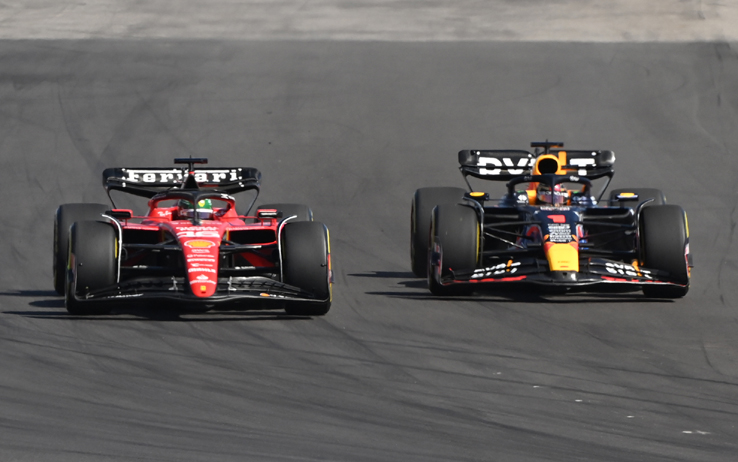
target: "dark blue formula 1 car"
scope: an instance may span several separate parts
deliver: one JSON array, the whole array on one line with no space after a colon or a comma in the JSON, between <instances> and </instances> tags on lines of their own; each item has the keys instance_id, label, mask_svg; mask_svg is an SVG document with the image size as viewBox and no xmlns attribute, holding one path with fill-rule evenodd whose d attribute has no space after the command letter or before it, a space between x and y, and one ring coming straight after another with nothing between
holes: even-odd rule
<instances>
[{"instance_id":1,"label":"dark blue formula 1 car","mask_svg":"<svg viewBox=\"0 0 738 462\"><path fill-rule=\"evenodd\" d=\"M559 290L601 290L615 286L642 290L647 297L676 298L686 295L690 284L691 260L687 215L679 205L666 204L664 193L654 188L630 188L611 191L605 205L599 205L614 174L614 152L606 150L563 150L563 143L531 142L534 153L523 150L463 150L459 152L460 169L470 191L453 187L434 187L418 189L413 196L411 216L411 262L413 272L419 277L427 277L430 291L436 295L459 295L484 287L488 289L532 284ZM498 203L492 205L489 194L474 191L467 177L489 180L506 181L506 191ZM605 183L597 193L593 190L594 180L601 180Z\"/></svg>"}]
</instances>

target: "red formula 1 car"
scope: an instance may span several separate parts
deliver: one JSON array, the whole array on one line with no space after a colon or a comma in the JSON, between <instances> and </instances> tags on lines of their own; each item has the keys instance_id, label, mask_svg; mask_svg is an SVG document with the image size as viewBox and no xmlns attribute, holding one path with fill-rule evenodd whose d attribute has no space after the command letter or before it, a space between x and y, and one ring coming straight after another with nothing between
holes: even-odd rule
<instances>
[{"instance_id":1,"label":"red formula 1 car","mask_svg":"<svg viewBox=\"0 0 738 462\"><path fill-rule=\"evenodd\" d=\"M547 287L553 291L596 290L616 286L641 290L648 297L678 298L686 295L689 288L692 263L686 212L677 205L666 204L664 194L660 190L649 188L618 189L611 192L606 206L598 205L613 176L615 156L612 151L564 151L563 143L545 142L531 143L536 152L517 150L466 150L459 152L460 170L471 192L452 187L419 188L413 196L411 218L411 261L413 272L420 277L428 277L430 291L437 295L463 294L482 287L490 289L526 284ZM490 204L490 194L474 191L468 180L469 176L480 179L507 181L506 191L498 204ZM592 189L592 180L606 181L596 198Z\"/></svg>"},{"instance_id":2,"label":"red formula 1 car","mask_svg":"<svg viewBox=\"0 0 738 462\"><path fill-rule=\"evenodd\" d=\"M186 308L205 310L218 306L241 308L284 308L289 315L324 315L330 309L332 292L329 234L326 225L312 220L312 212L307 206L299 204L276 204L259 206L253 216L248 215L257 198L262 174L255 168L203 168L195 165L208 163L204 158L175 159L176 164L186 164L188 168L110 168L103 171L103 183L107 192L118 190L148 199L148 213L136 217L132 210L117 209L101 204L63 204L56 210L54 232L54 284L57 292L65 295L67 310L73 314L105 314L118 304L171 300ZM238 214L233 193L253 190L255 194L244 216Z\"/></svg>"}]
</instances>

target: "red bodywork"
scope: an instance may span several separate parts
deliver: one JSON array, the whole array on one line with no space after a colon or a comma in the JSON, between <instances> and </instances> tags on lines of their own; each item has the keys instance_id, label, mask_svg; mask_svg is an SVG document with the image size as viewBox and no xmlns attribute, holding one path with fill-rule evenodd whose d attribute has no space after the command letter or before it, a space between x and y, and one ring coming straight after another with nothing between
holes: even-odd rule
<instances>
[{"instance_id":1,"label":"red bodywork","mask_svg":"<svg viewBox=\"0 0 738 462\"><path fill-rule=\"evenodd\" d=\"M259 236L274 236L264 242L254 243L254 248L235 255L242 266L268 271L270 269L278 270L272 250L277 244L278 228L278 219L271 217L259 217L239 216L236 212L234 202L229 198L221 200L225 206L220 208L215 207L212 219L194 220L177 216L177 207L159 207L158 203L152 200L149 204L149 213L143 217L132 217L121 222L123 232L134 231L157 232L163 241L168 236L174 237L182 251L186 275L192 295L199 298L208 298L215 294L218 284L219 269L221 261L220 249L224 241L229 242L231 233L242 231L268 230L272 233L263 233ZM122 269L135 268L139 262L135 258L122 262ZM264 251L257 248L264 246Z\"/></svg>"}]
</instances>

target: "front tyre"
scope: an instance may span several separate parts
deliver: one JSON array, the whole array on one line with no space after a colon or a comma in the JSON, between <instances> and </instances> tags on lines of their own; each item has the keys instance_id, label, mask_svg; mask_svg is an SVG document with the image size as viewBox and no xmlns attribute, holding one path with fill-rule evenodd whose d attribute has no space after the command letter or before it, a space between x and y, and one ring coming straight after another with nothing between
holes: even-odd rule
<instances>
[{"instance_id":1,"label":"front tyre","mask_svg":"<svg viewBox=\"0 0 738 462\"><path fill-rule=\"evenodd\" d=\"M685 286L651 285L643 285L644 296L658 298L679 298L685 296L689 290L690 274L688 259L689 248L687 219L686 214L680 206L674 205L658 205L644 208L641 213L640 222L642 245L642 253L645 267L657 269L669 273L671 279Z\"/></svg>"},{"instance_id":2,"label":"front tyre","mask_svg":"<svg viewBox=\"0 0 738 462\"><path fill-rule=\"evenodd\" d=\"M330 310L332 296L329 235L327 227L323 223L311 221L299 221L297 222L288 222L284 227L282 234L282 262L283 282L301 289L311 294L316 300L315 302L287 301L285 307L286 313L291 315L312 316L323 316Z\"/></svg>"},{"instance_id":3,"label":"front tyre","mask_svg":"<svg viewBox=\"0 0 738 462\"><path fill-rule=\"evenodd\" d=\"M466 295L472 291L472 286L468 284L452 286L442 286L437 279L450 275L452 271L463 270L472 270L476 268L480 247L480 230L479 219L476 212L473 208L453 203L443 203L436 206L433 210L431 221L432 248L428 255L429 272L428 276L429 288L432 293L439 296L458 295ZM434 250L439 250L438 261L434 261Z\"/></svg>"},{"instance_id":4,"label":"front tyre","mask_svg":"<svg viewBox=\"0 0 738 462\"><path fill-rule=\"evenodd\" d=\"M67 276L66 291L66 309L70 314L79 315L106 314L110 312L110 308L104 304L90 300L84 300L85 296L97 290L115 285L117 276L117 252L118 246L116 233L112 225L103 222L91 221L81 221L73 224L70 229L70 241L69 245L70 253L69 261L70 267L66 272Z\"/></svg>"},{"instance_id":5,"label":"front tyre","mask_svg":"<svg viewBox=\"0 0 738 462\"><path fill-rule=\"evenodd\" d=\"M432 212L435 206L441 203L457 203L462 201L466 190L456 187L429 187L417 189L413 196L411 207L411 231L410 248L412 272L418 277L425 278L428 270L427 257L430 242L429 235L429 229Z\"/></svg>"},{"instance_id":6,"label":"front tyre","mask_svg":"<svg viewBox=\"0 0 738 462\"><path fill-rule=\"evenodd\" d=\"M55 213L54 220L53 265L53 278L54 288L58 294L64 295L65 291L67 260L69 252L69 229L72 224L79 221L93 220L100 219L102 214L110 208L104 204L86 203L74 203L70 204L64 204L58 207Z\"/></svg>"}]
</instances>

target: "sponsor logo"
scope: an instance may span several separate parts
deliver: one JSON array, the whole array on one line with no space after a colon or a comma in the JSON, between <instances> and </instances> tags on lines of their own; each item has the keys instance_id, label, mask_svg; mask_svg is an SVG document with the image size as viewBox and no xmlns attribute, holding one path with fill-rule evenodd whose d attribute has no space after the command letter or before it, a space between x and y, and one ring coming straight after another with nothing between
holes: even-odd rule
<instances>
[{"instance_id":1,"label":"sponsor logo","mask_svg":"<svg viewBox=\"0 0 738 462\"><path fill-rule=\"evenodd\" d=\"M502 263L491 267L480 269L475 270L470 279L478 279L490 277L503 274L511 274L517 272L517 267L522 264L519 262L515 262L509 261L506 263Z\"/></svg>"},{"instance_id":2,"label":"sponsor logo","mask_svg":"<svg viewBox=\"0 0 738 462\"><path fill-rule=\"evenodd\" d=\"M508 174L517 175L522 175L529 169L535 165L535 158L519 158L516 166L514 160L510 158L480 157L478 160L479 173L483 175L500 175L504 167ZM491 169L485 168L488 166L497 167Z\"/></svg>"},{"instance_id":3,"label":"sponsor logo","mask_svg":"<svg viewBox=\"0 0 738 462\"><path fill-rule=\"evenodd\" d=\"M211 281L208 277L204 275L201 275L196 278L198 284L216 284L216 282L215 281Z\"/></svg>"},{"instance_id":4,"label":"sponsor logo","mask_svg":"<svg viewBox=\"0 0 738 462\"><path fill-rule=\"evenodd\" d=\"M570 165L575 166L583 167L590 166L596 166L596 162L595 159L591 158L571 158L569 161Z\"/></svg>"},{"instance_id":5,"label":"sponsor logo","mask_svg":"<svg viewBox=\"0 0 738 462\"><path fill-rule=\"evenodd\" d=\"M605 265L608 272L613 274L629 276L636 277L644 277L648 279L652 279L650 271L646 270L639 269L631 265L618 263L609 262Z\"/></svg>"},{"instance_id":6,"label":"sponsor logo","mask_svg":"<svg viewBox=\"0 0 738 462\"><path fill-rule=\"evenodd\" d=\"M199 230L208 231L216 231L220 228L213 226L185 226L183 227L177 227L178 232L179 231L195 231Z\"/></svg>"},{"instance_id":7,"label":"sponsor logo","mask_svg":"<svg viewBox=\"0 0 738 462\"><path fill-rule=\"evenodd\" d=\"M287 298L287 297L283 295L273 294L263 293L258 294L263 297L276 298Z\"/></svg>"},{"instance_id":8,"label":"sponsor logo","mask_svg":"<svg viewBox=\"0 0 738 462\"><path fill-rule=\"evenodd\" d=\"M192 263L189 265L193 268L213 268L214 266L214 264L210 263Z\"/></svg>"},{"instance_id":9,"label":"sponsor logo","mask_svg":"<svg viewBox=\"0 0 738 462\"><path fill-rule=\"evenodd\" d=\"M586 176L588 172L587 168L593 168L597 166L595 159L591 158L573 158L569 160L570 165L575 167L579 167L578 174L582 176ZM591 154L596 155L596 152Z\"/></svg>"},{"instance_id":10,"label":"sponsor logo","mask_svg":"<svg viewBox=\"0 0 738 462\"><path fill-rule=\"evenodd\" d=\"M158 183L175 184L183 182L185 178L183 170L174 169L167 170L125 169L126 176L122 181L138 183ZM206 171L200 170L194 170L194 176L197 183L219 183L225 181L230 182L237 181L242 179L238 169L215 169Z\"/></svg>"},{"instance_id":11,"label":"sponsor logo","mask_svg":"<svg viewBox=\"0 0 738 462\"><path fill-rule=\"evenodd\" d=\"M202 240L193 240L185 243L184 245L194 250L195 249L203 249L210 248L217 245L214 242Z\"/></svg>"},{"instance_id":12,"label":"sponsor logo","mask_svg":"<svg viewBox=\"0 0 738 462\"><path fill-rule=\"evenodd\" d=\"M210 257L209 258L203 257L190 257L186 259L189 262L203 262L214 263L216 262L216 258Z\"/></svg>"},{"instance_id":13,"label":"sponsor logo","mask_svg":"<svg viewBox=\"0 0 738 462\"><path fill-rule=\"evenodd\" d=\"M189 268L187 273L216 273L218 272L214 269L206 268Z\"/></svg>"},{"instance_id":14,"label":"sponsor logo","mask_svg":"<svg viewBox=\"0 0 738 462\"><path fill-rule=\"evenodd\" d=\"M557 223L552 223L547 225L549 237L549 241L553 243L570 243L573 239L572 232L570 224L566 223L561 224Z\"/></svg>"},{"instance_id":15,"label":"sponsor logo","mask_svg":"<svg viewBox=\"0 0 738 462\"><path fill-rule=\"evenodd\" d=\"M211 254L211 251L207 249L199 248L191 248L190 251L191 253L196 254Z\"/></svg>"}]
</instances>

